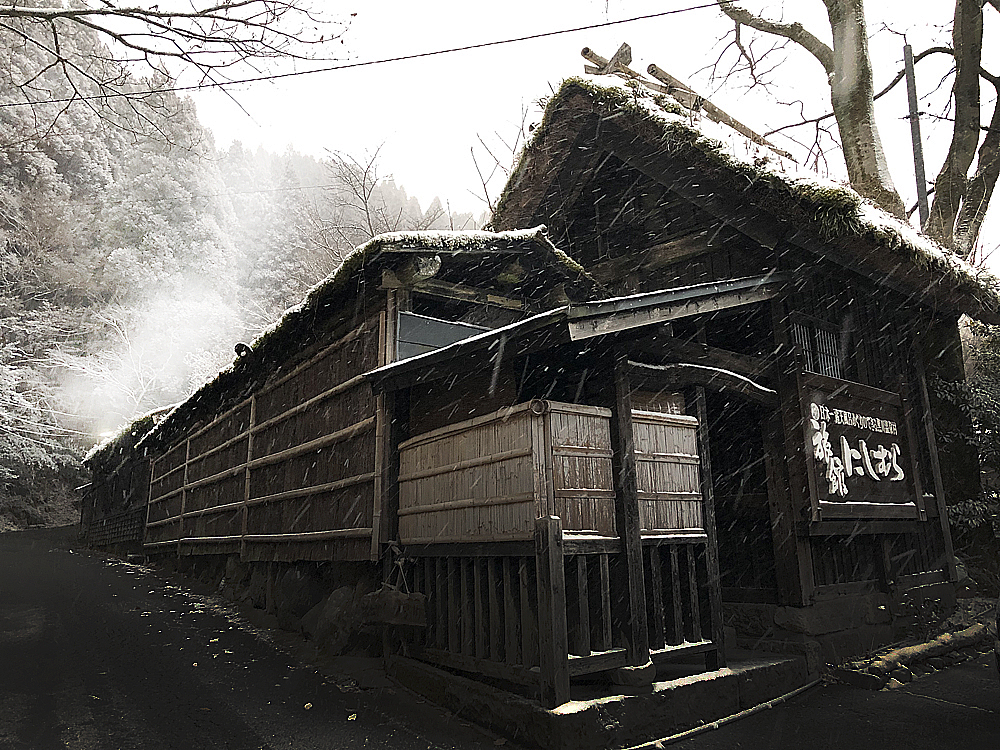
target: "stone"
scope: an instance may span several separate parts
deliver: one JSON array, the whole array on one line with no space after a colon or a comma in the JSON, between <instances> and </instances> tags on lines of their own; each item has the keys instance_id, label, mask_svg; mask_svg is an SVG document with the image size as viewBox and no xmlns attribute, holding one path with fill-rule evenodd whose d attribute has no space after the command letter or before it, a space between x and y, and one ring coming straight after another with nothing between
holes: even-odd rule
<instances>
[{"instance_id":1,"label":"stone","mask_svg":"<svg viewBox=\"0 0 1000 750\"><path fill-rule=\"evenodd\" d=\"M868 594L857 596L845 596L816 603L806 607L798 607L784 606L776 608L774 615L774 624L789 631L811 635L820 635L887 623L891 617L886 607L888 599L883 595L874 594Z\"/></svg>"},{"instance_id":2,"label":"stone","mask_svg":"<svg viewBox=\"0 0 1000 750\"><path fill-rule=\"evenodd\" d=\"M648 660L646 664L639 666L629 666L623 667L613 670L611 676L614 684L622 686L641 686L650 685L655 681L656 675L656 667Z\"/></svg>"},{"instance_id":3,"label":"stone","mask_svg":"<svg viewBox=\"0 0 1000 750\"><path fill-rule=\"evenodd\" d=\"M296 622L323 598L323 592L319 578L308 567L301 565L293 565L276 577L273 589L273 601L274 613L279 617L279 621Z\"/></svg>"},{"instance_id":4,"label":"stone","mask_svg":"<svg viewBox=\"0 0 1000 750\"><path fill-rule=\"evenodd\" d=\"M338 655L344 653L355 634L359 632L362 625L359 608L360 603L354 587L344 586L335 590L319 604L304 616L302 623L303 629L307 627L312 629L311 636L327 655Z\"/></svg>"},{"instance_id":5,"label":"stone","mask_svg":"<svg viewBox=\"0 0 1000 750\"><path fill-rule=\"evenodd\" d=\"M267 568L263 565L259 564L253 566L248 591L250 601L255 608L261 609L265 609L267 605Z\"/></svg>"},{"instance_id":6,"label":"stone","mask_svg":"<svg viewBox=\"0 0 1000 750\"><path fill-rule=\"evenodd\" d=\"M900 683L905 684L913 680L913 673L906 667L897 667L890 672L889 675L890 679L897 681Z\"/></svg>"},{"instance_id":7,"label":"stone","mask_svg":"<svg viewBox=\"0 0 1000 750\"><path fill-rule=\"evenodd\" d=\"M948 667L950 662L948 660L938 656L928 658L925 663L929 666L935 669L942 669Z\"/></svg>"}]
</instances>

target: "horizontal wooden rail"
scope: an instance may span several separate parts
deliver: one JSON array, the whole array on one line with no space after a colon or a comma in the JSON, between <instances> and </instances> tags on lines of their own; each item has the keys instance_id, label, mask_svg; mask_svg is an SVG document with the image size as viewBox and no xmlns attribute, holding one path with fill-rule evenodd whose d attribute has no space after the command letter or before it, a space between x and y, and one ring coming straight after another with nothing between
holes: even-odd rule
<instances>
[{"instance_id":1,"label":"horizontal wooden rail","mask_svg":"<svg viewBox=\"0 0 1000 750\"><path fill-rule=\"evenodd\" d=\"M372 527L358 528L342 529L308 532L273 534L247 534L241 538L249 542L279 542L312 541L343 538L368 538L372 533Z\"/></svg>"},{"instance_id":2,"label":"horizontal wooden rail","mask_svg":"<svg viewBox=\"0 0 1000 750\"><path fill-rule=\"evenodd\" d=\"M243 472L248 468L253 469L290 459L317 450L358 435L374 427L375 417L373 416L339 431L279 452L241 463L223 471L188 483L164 495L150 499L150 505L167 500L186 490L189 491L230 478Z\"/></svg>"},{"instance_id":3,"label":"horizontal wooden rail","mask_svg":"<svg viewBox=\"0 0 1000 750\"><path fill-rule=\"evenodd\" d=\"M144 546L151 547L182 544L187 543L227 543L244 541L251 542L281 542L314 541L343 538L368 538L373 530L369 528L356 528L280 534L256 534L219 536L185 537L154 542L147 542Z\"/></svg>"},{"instance_id":4,"label":"horizontal wooden rail","mask_svg":"<svg viewBox=\"0 0 1000 750\"><path fill-rule=\"evenodd\" d=\"M184 485L181 486L163 495L155 497L151 497L148 504L153 505L168 500L180 494L184 491L185 487Z\"/></svg>"},{"instance_id":5,"label":"horizontal wooden rail","mask_svg":"<svg viewBox=\"0 0 1000 750\"><path fill-rule=\"evenodd\" d=\"M375 417L371 417L344 429L309 442L272 454L254 459L249 462L244 462L216 474L190 482L162 496L150 499L150 505L164 501L186 490L189 491L233 477L243 472L248 468L253 469L279 462L315 451L365 432L374 426Z\"/></svg>"},{"instance_id":6,"label":"horizontal wooden rail","mask_svg":"<svg viewBox=\"0 0 1000 750\"><path fill-rule=\"evenodd\" d=\"M596 652L586 655L568 654L568 667L570 676L578 676L628 666L627 648L617 648L602 652Z\"/></svg>"},{"instance_id":7,"label":"horizontal wooden rail","mask_svg":"<svg viewBox=\"0 0 1000 750\"><path fill-rule=\"evenodd\" d=\"M650 649L650 658L654 663L672 660L684 655L691 655L705 652L717 648L717 644L707 640L698 640L700 641L687 642L677 645L670 645L660 649Z\"/></svg>"},{"instance_id":8,"label":"horizontal wooden rail","mask_svg":"<svg viewBox=\"0 0 1000 750\"><path fill-rule=\"evenodd\" d=\"M336 481L272 494L265 496L249 498L246 502L247 506L252 506L316 494L335 491L359 484L373 481L375 475L373 471ZM244 504L241 500L239 505Z\"/></svg>"},{"instance_id":9,"label":"horizontal wooden rail","mask_svg":"<svg viewBox=\"0 0 1000 750\"><path fill-rule=\"evenodd\" d=\"M431 504L406 507L398 510L398 516L412 515L472 507L486 507L500 505L533 502L535 494L531 491L513 495L484 498L477 498L463 499Z\"/></svg>"},{"instance_id":10,"label":"horizontal wooden rail","mask_svg":"<svg viewBox=\"0 0 1000 750\"><path fill-rule=\"evenodd\" d=\"M161 475L154 478L151 483L155 484L166 478L179 471L183 471L186 465L183 461L182 463L170 470ZM159 459L153 461L154 465Z\"/></svg>"},{"instance_id":11,"label":"horizontal wooden rail","mask_svg":"<svg viewBox=\"0 0 1000 750\"><path fill-rule=\"evenodd\" d=\"M252 432L255 434L313 407L325 400L341 394L361 385L367 381L363 374L351 378L338 384L323 392L259 424L252 427Z\"/></svg>"},{"instance_id":12,"label":"horizontal wooden rail","mask_svg":"<svg viewBox=\"0 0 1000 750\"><path fill-rule=\"evenodd\" d=\"M590 488L561 488L554 490L553 496L557 499L585 498L606 499L613 502L614 496L614 489Z\"/></svg>"},{"instance_id":13,"label":"horizontal wooden rail","mask_svg":"<svg viewBox=\"0 0 1000 750\"><path fill-rule=\"evenodd\" d=\"M696 492L667 492L669 491L654 492L643 490L639 490L638 495L639 499L652 501L659 500L686 500L694 502L700 502L702 497L700 493Z\"/></svg>"},{"instance_id":14,"label":"horizontal wooden rail","mask_svg":"<svg viewBox=\"0 0 1000 750\"><path fill-rule=\"evenodd\" d=\"M269 455L256 458L249 462L249 468L255 468L281 462L285 460L316 451L328 446L354 437L374 428L376 417L372 416L338 431L305 443ZM245 464L239 468L246 468Z\"/></svg>"},{"instance_id":15,"label":"horizontal wooden rail","mask_svg":"<svg viewBox=\"0 0 1000 750\"><path fill-rule=\"evenodd\" d=\"M695 455L680 453L673 453L647 452L636 450L635 453L637 461L657 461L661 459L670 459L669 463L679 463L696 465L699 464L699 457Z\"/></svg>"},{"instance_id":16,"label":"horizontal wooden rail","mask_svg":"<svg viewBox=\"0 0 1000 750\"><path fill-rule=\"evenodd\" d=\"M187 483L180 489L189 491L200 488L207 485L214 484L242 473L246 467L246 462L245 462L218 473L192 481Z\"/></svg>"},{"instance_id":17,"label":"horizontal wooden rail","mask_svg":"<svg viewBox=\"0 0 1000 750\"><path fill-rule=\"evenodd\" d=\"M247 429L243 431L219 444L200 453L192 457L188 463L189 465L195 462L204 460L222 451L243 440L247 439Z\"/></svg>"},{"instance_id":18,"label":"horizontal wooden rail","mask_svg":"<svg viewBox=\"0 0 1000 750\"><path fill-rule=\"evenodd\" d=\"M488 464L532 455L532 449L528 447L473 458L450 464L408 474L399 477L399 482L411 481Z\"/></svg>"},{"instance_id":19,"label":"horizontal wooden rail","mask_svg":"<svg viewBox=\"0 0 1000 750\"><path fill-rule=\"evenodd\" d=\"M585 446L558 445L552 447L552 452L553 456L580 456L601 457L612 458L612 451L608 448Z\"/></svg>"},{"instance_id":20,"label":"horizontal wooden rail","mask_svg":"<svg viewBox=\"0 0 1000 750\"><path fill-rule=\"evenodd\" d=\"M146 524L146 528L153 528L174 523L180 520L183 516L179 514L154 521L148 521Z\"/></svg>"},{"instance_id":21,"label":"horizontal wooden rail","mask_svg":"<svg viewBox=\"0 0 1000 750\"><path fill-rule=\"evenodd\" d=\"M351 342L368 331L378 327L378 316L373 316L360 325L298 365L290 371L273 382L268 384L257 393L258 398L282 385L334 351Z\"/></svg>"},{"instance_id":22,"label":"horizontal wooden rail","mask_svg":"<svg viewBox=\"0 0 1000 750\"><path fill-rule=\"evenodd\" d=\"M697 544L707 542L707 536L704 529L700 528L692 528L690 529L671 529L660 532L645 530L642 531L642 541L643 545L688 544Z\"/></svg>"}]
</instances>

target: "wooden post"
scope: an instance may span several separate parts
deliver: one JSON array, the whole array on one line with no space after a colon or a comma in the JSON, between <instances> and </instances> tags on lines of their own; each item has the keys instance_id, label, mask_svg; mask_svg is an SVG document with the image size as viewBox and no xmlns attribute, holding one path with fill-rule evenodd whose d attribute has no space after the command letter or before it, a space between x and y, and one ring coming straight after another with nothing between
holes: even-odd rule
<instances>
[{"instance_id":1,"label":"wooden post","mask_svg":"<svg viewBox=\"0 0 1000 750\"><path fill-rule=\"evenodd\" d=\"M616 528L624 550L628 592L629 617L628 628L628 663L630 667L645 670L642 675L618 675L623 683L650 682L655 678L655 671L650 660L642 552L642 545L637 482L637 463L635 455L630 386L627 359L624 355L617 355L613 363L614 397L610 424L612 455L612 471L614 480Z\"/></svg>"},{"instance_id":2,"label":"wooden post","mask_svg":"<svg viewBox=\"0 0 1000 750\"><path fill-rule=\"evenodd\" d=\"M565 579L563 561L563 547L561 519L556 516L544 516L536 519L535 525L536 575L537 586L541 704L545 707L554 708L568 701L570 697Z\"/></svg>"},{"instance_id":3,"label":"wooden post","mask_svg":"<svg viewBox=\"0 0 1000 750\"><path fill-rule=\"evenodd\" d=\"M934 426L923 355L923 347L918 344L914 348L915 352L914 361L919 389L923 424L926 436L933 479L936 508L938 513L938 519L943 537L945 556L945 566L949 581L957 582L958 576L949 522L943 479L937 447L936 432Z\"/></svg>"},{"instance_id":4,"label":"wooden post","mask_svg":"<svg viewBox=\"0 0 1000 750\"><path fill-rule=\"evenodd\" d=\"M181 496L180 516L178 522L177 545L177 553L178 559L181 555L181 546L184 533L184 515L186 511L187 489L189 481L189 466L191 454L191 441L189 437L185 442L185 461L183 471L183 482Z\"/></svg>"},{"instance_id":5,"label":"wooden post","mask_svg":"<svg viewBox=\"0 0 1000 750\"><path fill-rule=\"evenodd\" d=\"M698 385L695 389L695 409L698 420L697 435L700 469L700 485L702 497L703 525L707 536L706 553L707 581L709 598L710 636L716 646L716 650L706 653L706 669L715 670L725 666L724 637L720 573L719 569L717 533L714 509L714 491L710 448L707 403L704 387Z\"/></svg>"},{"instance_id":6,"label":"wooden post","mask_svg":"<svg viewBox=\"0 0 1000 750\"><path fill-rule=\"evenodd\" d=\"M814 588L810 540L801 527L806 521L805 512L811 507L797 376L798 364L794 355L787 310L783 300L771 300L772 323L777 356L776 388L779 396L779 408L770 423L764 426L764 443L768 480L768 493L779 604L802 607L810 604Z\"/></svg>"},{"instance_id":7,"label":"wooden post","mask_svg":"<svg viewBox=\"0 0 1000 750\"><path fill-rule=\"evenodd\" d=\"M380 545L399 539L399 482L400 456L398 445L409 437L409 390L402 390L378 394L376 399L378 418L376 433L376 481L374 489L377 494L373 516L373 544L371 553L374 560L381 554Z\"/></svg>"},{"instance_id":8,"label":"wooden post","mask_svg":"<svg viewBox=\"0 0 1000 750\"><path fill-rule=\"evenodd\" d=\"M244 478L245 485L242 511L240 549L240 560L246 560L246 543L245 538L248 533L249 502L251 498L251 466L253 458L253 441L256 416L256 395L252 395L250 401L250 412L247 430L247 441L246 468Z\"/></svg>"}]
</instances>

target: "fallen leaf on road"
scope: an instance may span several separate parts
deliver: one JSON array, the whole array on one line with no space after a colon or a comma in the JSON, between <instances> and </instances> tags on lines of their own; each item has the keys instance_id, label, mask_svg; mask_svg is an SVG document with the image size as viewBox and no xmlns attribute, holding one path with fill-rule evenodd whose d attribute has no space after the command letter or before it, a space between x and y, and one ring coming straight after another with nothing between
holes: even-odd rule
<instances>
[{"instance_id":1,"label":"fallen leaf on road","mask_svg":"<svg viewBox=\"0 0 1000 750\"><path fill-rule=\"evenodd\" d=\"M355 714L352 714L347 717L347 720L350 721L356 720L357 716L356 712Z\"/></svg>"}]
</instances>

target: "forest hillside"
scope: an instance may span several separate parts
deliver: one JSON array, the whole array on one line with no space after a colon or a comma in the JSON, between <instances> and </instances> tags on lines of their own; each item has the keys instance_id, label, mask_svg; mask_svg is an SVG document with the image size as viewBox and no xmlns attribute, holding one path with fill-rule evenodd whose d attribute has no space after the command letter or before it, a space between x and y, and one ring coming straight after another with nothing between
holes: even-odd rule
<instances>
[{"instance_id":1,"label":"forest hillside","mask_svg":"<svg viewBox=\"0 0 1000 750\"><path fill-rule=\"evenodd\" d=\"M235 144L220 150L187 99L159 93L153 107L135 107L125 98L23 106L25 90L11 84L21 72L36 69L31 45L0 50L6 81L0 84L0 530L76 521L72 487L86 481L79 462L86 450L142 414L180 401L234 358L234 343L252 339L337 265L348 250L379 232L423 228L474 228L472 215L449 215L438 198L425 210L389 177L382 178L377 156L330 153L322 159L288 150L279 155ZM71 95L65 80L50 69L33 83L52 100ZM154 88L164 82L133 79L125 70L115 70L125 91ZM97 36L81 32L65 39L64 45L99 47ZM77 80L77 95L97 94Z\"/></svg>"}]
</instances>

